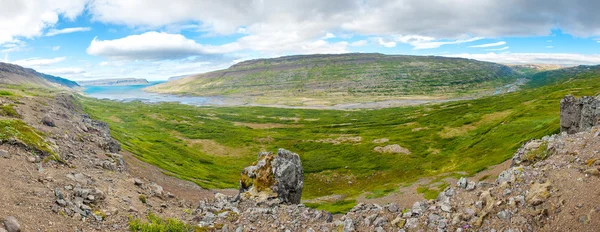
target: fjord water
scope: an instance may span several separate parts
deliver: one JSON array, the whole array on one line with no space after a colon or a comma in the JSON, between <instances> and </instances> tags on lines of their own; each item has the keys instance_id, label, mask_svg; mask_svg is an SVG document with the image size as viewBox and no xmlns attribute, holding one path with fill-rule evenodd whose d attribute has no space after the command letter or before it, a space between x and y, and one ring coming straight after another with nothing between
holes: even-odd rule
<instances>
[{"instance_id":1,"label":"fjord water","mask_svg":"<svg viewBox=\"0 0 600 232\"><path fill-rule=\"evenodd\" d=\"M221 98L215 97L179 96L181 95L162 94L152 93L144 91L143 89L157 84L165 83L161 81L151 82L149 84L118 86L86 86L84 92L87 96L99 99L106 99L126 102L135 101L139 101L152 103L159 102L174 102L192 105L220 105L223 103Z\"/></svg>"}]
</instances>

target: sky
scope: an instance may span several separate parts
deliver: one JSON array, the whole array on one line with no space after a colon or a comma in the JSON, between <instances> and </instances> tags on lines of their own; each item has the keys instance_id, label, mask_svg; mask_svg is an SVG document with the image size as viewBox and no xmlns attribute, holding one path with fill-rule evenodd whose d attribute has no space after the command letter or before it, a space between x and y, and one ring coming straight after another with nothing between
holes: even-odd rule
<instances>
[{"instance_id":1,"label":"sky","mask_svg":"<svg viewBox=\"0 0 600 232\"><path fill-rule=\"evenodd\" d=\"M590 0L323 0L61 0L0 0L0 61L35 69L41 72L75 80L88 80L108 78L145 78L149 80L165 80L170 77L200 73L226 68L240 61L300 54L331 54L355 52L412 55L431 55L467 58L509 64L534 64L591 65L600 64L600 1Z\"/></svg>"}]
</instances>

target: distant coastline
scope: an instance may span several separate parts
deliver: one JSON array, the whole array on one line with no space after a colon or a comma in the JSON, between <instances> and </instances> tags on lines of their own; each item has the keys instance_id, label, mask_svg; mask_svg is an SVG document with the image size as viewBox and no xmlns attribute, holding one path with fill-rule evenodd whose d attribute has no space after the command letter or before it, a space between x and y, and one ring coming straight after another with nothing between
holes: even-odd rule
<instances>
[{"instance_id":1,"label":"distant coastline","mask_svg":"<svg viewBox=\"0 0 600 232\"><path fill-rule=\"evenodd\" d=\"M146 85L151 83L147 80L142 78L119 78L115 79L104 79L85 81L78 81L77 83L81 86L117 86L138 85Z\"/></svg>"}]
</instances>

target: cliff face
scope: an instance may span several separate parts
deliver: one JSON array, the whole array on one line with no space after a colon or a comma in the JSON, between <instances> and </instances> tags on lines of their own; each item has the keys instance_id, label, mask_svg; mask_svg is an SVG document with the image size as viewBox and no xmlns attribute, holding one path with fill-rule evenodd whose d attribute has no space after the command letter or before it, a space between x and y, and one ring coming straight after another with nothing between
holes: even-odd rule
<instances>
[{"instance_id":1,"label":"cliff face","mask_svg":"<svg viewBox=\"0 0 600 232\"><path fill-rule=\"evenodd\" d=\"M561 100L560 106L561 112L560 118L561 132L565 132L572 134L590 129L592 127L599 124L600 120L600 96L594 97L584 97L577 99L570 95Z\"/></svg>"},{"instance_id":2,"label":"cliff face","mask_svg":"<svg viewBox=\"0 0 600 232\"><path fill-rule=\"evenodd\" d=\"M82 81L78 81L77 83L82 86L114 86L135 85L140 85L149 84L149 83L146 79L130 78L125 78L121 79L102 79L98 80Z\"/></svg>"}]
</instances>

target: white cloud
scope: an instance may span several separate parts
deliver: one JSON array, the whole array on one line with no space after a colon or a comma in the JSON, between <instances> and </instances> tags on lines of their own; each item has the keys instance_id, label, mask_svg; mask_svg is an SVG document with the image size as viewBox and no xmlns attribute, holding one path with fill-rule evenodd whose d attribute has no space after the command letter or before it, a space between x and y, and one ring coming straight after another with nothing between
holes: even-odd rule
<instances>
[{"instance_id":1,"label":"white cloud","mask_svg":"<svg viewBox=\"0 0 600 232\"><path fill-rule=\"evenodd\" d=\"M42 35L42 31L47 28L51 27L56 24L61 16L67 19L73 19L83 12L87 0L78 1L68 0L5 0L1 2L0 13L0 44L11 41L19 37L32 38Z\"/></svg>"},{"instance_id":2,"label":"white cloud","mask_svg":"<svg viewBox=\"0 0 600 232\"><path fill-rule=\"evenodd\" d=\"M328 33L323 37L321 38L326 40L327 39L336 38L336 36L332 33Z\"/></svg>"},{"instance_id":3,"label":"white cloud","mask_svg":"<svg viewBox=\"0 0 600 232\"><path fill-rule=\"evenodd\" d=\"M491 43L483 44L471 46L468 47L472 48L482 48L493 47L505 45L507 43L504 41L499 41L501 42Z\"/></svg>"},{"instance_id":4,"label":"white cloud","mask_svg":"<svg viewBox=\"0 0 600 232\"><path fill-rule=\"evenodd\" d=\"M487 51L502 51L507 50L510 48L507 46L500 48L484 49Z\"/></svg>"},{"instance_id":5,"label":"white cloud","mask_svg":"<svg viewBox=\"0 0 600 232\"><path fill-rule=\"evenodd\" d=\"M6 53L15 52L21 51L25 49L27 45L26 43L20 40L13 39L13 40L6 42L0 46L4 48L0 50L0 52Z\"/></svg>"},{"instance_id":6,"label":"white cloud","mask_svg":"<svg viewBox=\"0 0 600 232\"><path fill-rule=\"evenodd\" d=\"M36 58L31 58L13 61L10 62L21 66L33 68L37 67L46 66L52 65L63 61L66 60L66 57L59 57L47 59L41 58Z\"/></svg>"},{"instance_id":7,"label":"white cloud","mask_svg":"<svg viewBox=\"0 0 600 232\"><path fill-rule=\"evenodd\" d=\"M369 43L368 42L367 40L360 40L358 41L352 42L350 45L350 46L355 47L365 46Z\"/></svg>"},{"instance_id":8,"label":"white cloud","mask_svg":"<svg viewBox=\"0 0 600 232\"><path fill-rule=\"evenodd\" d=\"M89 31L92 29L89 27L75 27L73 28L54 29L51 29L44 35L49 36L53 36L63 34L73 33L78 32L82 32Z\"/></svg>"},{"instance_id":9,"label":"white cloud","mask_svg":"<svg viewBox=\"0 0 600 232\"><path fill-rule=\"evenodd\" d=\"M554 46L547 46L544 48L550 49L554 48Z\"/></svg>"},{"instance_id":10,"label":"white cloud","mask_svg":"<svg viewBox=\"0 0 600 232\"><path fill-rule=\"evenodd\" d=\"M400 36L395 39L399 42L404 43L411 45L416 50L427 49L431 49L438 48L444 45L453 45L473 42L484 38L479 37L475 37L453 40L437 40L433 37L414 35L410 35L408 36Z\"/></svg>"},{"instance_id":11,"label":"white cloud","mask_svg":"<svg viewBox=\"0 0 600 232\"><path fill-rule=\"evenodd\" d=\"M61 46L54 46L50 49L53 51L57 51L60 50Z\"/></svg>"},{"instance_id":12,"label":"white cloud","mask_svg":"<svg viewBox=\"0 0 600 232\"><path fill-rule=\"evenodd\" d=\"M54 69L42 69L41 72L52 75L57 76L67 76L78 75L86 73L86 72L84 69L80 68L56 68Z\"/></svg>"},{"instance_id":13,"label":"white cloud","mask_svg":"<svg viewBox=\"0 0 600 232\"><path fill-rule=\"evenodd\" d=\"M581 54L559 53L502 53L500 54L491 52L493 53L479 54L468 54L470 53L443 55L450 57L458 57L493 62L508 64L548 64L571 65L596 65L600 64L600 54L593 54L589 55Z\"/></svg>"},{"instance_id":14,"label":"white cloud","mask_svg":"<svg viewBox=\"0 0 600 232\"><path fill-rule=\"evenodd\" d=\"M192 40L188 39L180 34L171 34L151 31L140 35L132 35L120 39L110 40L99 40L95 37L87 49L87 53L91 55L103 56L116 59L133 60L146 60L169 59L179 59L191 56L200 55L222 54L232 52L239 50L239 46L235 44L228 44L217 46L199 44Z\"/></svg>"},{"instance_id":15,"label":"white cloud","mask_svg":"<svg viewBox=\"0 0 600 232\"><path fill-rule=\"evenodd\" d=\"M389 40L384 40L383 38L379 37L378 37L374 39L378 44L384 47L389 48L396 47L397 43L393 41Z\"/></svg>"},{"instance_id":16,"label":"white cloud","mask_svg":"<svg viewBox=\"0 0 600 232\"><path fill-rule=\"evenodd\" d=\"M125 60L152 60L181 59L192 56L218 56L243 51L255 51L263 53L267 56L276 56L289 53L294 54L325 53L342 53L347 52L348 42L341 42L331 43L323 39L315 40L308 40L296 34L280 30L269 33L252 28L248 30L260 32L249 35L243 37L234 42L221 45L210 45L200 44L180 34L171 34L153 31L144 33L140 35L133 35L118 39L112 40L99 40L95 38L87 49L87 54L107 57L112 59Z\"/></svg>"}]
</instances>

